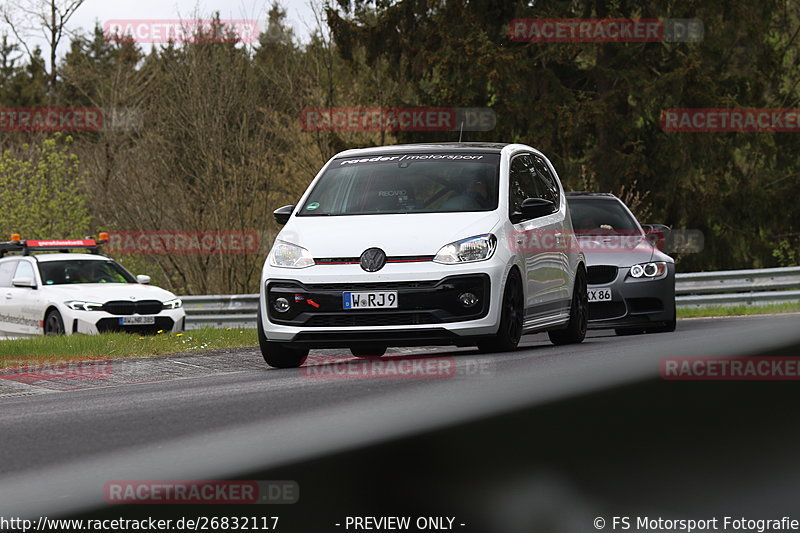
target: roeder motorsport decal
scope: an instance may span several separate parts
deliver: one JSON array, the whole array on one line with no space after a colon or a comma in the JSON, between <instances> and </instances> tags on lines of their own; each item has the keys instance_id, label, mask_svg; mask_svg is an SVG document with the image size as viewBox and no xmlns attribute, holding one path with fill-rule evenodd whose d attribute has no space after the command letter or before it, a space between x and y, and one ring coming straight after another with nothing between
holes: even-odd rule
<instances>
[{"instance_id":1,"label":"roeder motorsport decal","mask_svg":"<svg viewBox=\"0 0 800 533\"><path fill-rule=\"evenodd\" d=\"M405 154L393 156L377 156L365 158L349 159L342 159L337 161L339 167L362 164L400 162L423 161L436 161L440 160L447 161L456 161L473 162L482 160L485 155L475 154Z\"/></svg>"}]
</instances>

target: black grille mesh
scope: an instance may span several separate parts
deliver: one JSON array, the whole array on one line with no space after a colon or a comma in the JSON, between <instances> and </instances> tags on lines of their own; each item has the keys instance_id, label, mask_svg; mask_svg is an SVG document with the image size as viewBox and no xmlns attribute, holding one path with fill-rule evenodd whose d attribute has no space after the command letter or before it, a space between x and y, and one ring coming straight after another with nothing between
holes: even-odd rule
<instances>
[{"instance_id":1,"label":"black grille mesh","mask_svg":"<svg viewBox=\"0 0 800 533\"><path fill-rule=\"evenodd\" d=\"M162 302L155 300L144 300L140 301L112 301L108 302L103 306L103 310L109 314L118 315L131 315L136 314L143 315L158 314L163 308Z\"/></svg>"},{"instance_id":2,"label":"black grille mesh","mask_svg":"<svg viewBox=\"0 0 800 533\"><path fill-rule=\"evenodd\" d=\"M593 285L610 283L616 279L618 271L618 267L609 265L597 265L587 267L587 280L588 284Z\"/></svg>"}]
</instances>

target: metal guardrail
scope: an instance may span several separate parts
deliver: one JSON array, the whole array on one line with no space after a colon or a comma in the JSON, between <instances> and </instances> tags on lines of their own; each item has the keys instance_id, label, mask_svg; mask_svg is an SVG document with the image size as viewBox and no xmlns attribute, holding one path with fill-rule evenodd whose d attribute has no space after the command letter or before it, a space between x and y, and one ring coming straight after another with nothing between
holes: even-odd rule
<instances>
[{"instance_id":1,"label":"metal guardrail","mask_svg":"<svg viewBox=\"0 0 800 533\"><path fill-rule=\"evenodd\" d=\"M255 328L258 305L258 294L246 294L244 295L215 295L187 296L181 297L187 314L186 321L186 329L194 329L202 327L223 328Z\"/></svg>"},{"instance_id":2,"label":"metal guardrail","mask_svg":"<svg viewBox=\"0 0 800 533\"><path fill-rule=\"evenodd\" d=\"M676 294L699 294L745 292L757 290L765 290L769 291L796 288L800 288L800 267L779 268L692 273L676 274Z\"/></svg>"},{"instance_id":3,"label":"metal guardrail","mask_svg":"<svg viewBox=\"0 0 800 533\"><path fill-rule=\"evenodd\" d=\"M800 267L786 267L782 268L739 270L676 274L676 302L679 308L696 308L721 305L763 305L792 302L800 302L800 290L789 289L800 289Z\"/></svg>"},{"instance_id":4,"label":"metal guardrail","mask_svg":"<svg viewBox=\"0 0 800 533\"><path fill-rule=\"evenodd\" d=\"M676 301L679 308L694 308L723 305L764 305L791 302L800 302L800 267L724 271L676 274ZM182 297L187 315L186 323L188 330L203 327L224 328L254 328L258 304L258 294L247 294L243 295L216 295L186 296Z\"/></svg>"}]
</instances>

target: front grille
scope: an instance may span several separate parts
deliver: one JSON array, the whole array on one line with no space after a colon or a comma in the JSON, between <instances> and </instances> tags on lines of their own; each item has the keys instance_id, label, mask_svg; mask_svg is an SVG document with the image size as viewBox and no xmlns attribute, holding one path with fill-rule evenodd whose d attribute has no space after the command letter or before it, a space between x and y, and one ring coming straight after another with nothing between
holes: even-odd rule
<instances>
[{"instance_id":1,"label":"front grille","mask_svg":"<svg viewBox=\"0 0 800 533\"><path fill-rule=\"evenodd\" d=\"M452 276L436 281L382 282L308 284L288 280L270 281L267 287L267 310L271 321L280 324L310 327L395 326L444 323L479 319L488 313L490 297L490 280L487 274L473 274ZM343 293L359 291L397 291L397 309L343 309ZM478 304L471 307L464 307L457 298L466 291L477 296ZM274 309L277 298L285 298L289 303L289 310L279 313Z\"/></svg>"},{"instance_id":2,"label":"front grille","mask_svg":"<svg viewBox=\"0 0 800 533\"><path fill-rule=\"evenodd\" d=\"M623 317L626 313L626 307L624 302L593 302L589 304L589 320L603 320Z\"/></svg>"},{"instance_id":3,"label":"front grille","mask_svg":"<svg viewBox=\"0 0 800 533\"><path fill-rule=\"evenodd\" d=\"M414 325L421 324L432 324L440 322L432 313L366 313L364 314L355 314L345 315L341 314L329 315L321 315L313 316L306 321L305 326L317 327L366 326Z\"/></svg>"},{"instance_id":4,"label":"front grille","mask_svg":"<svg viewBox=\"0 0 800 533\"><path fill-rule=\"evenodd\" d=\"M610 265L597 265L587 267L587 281L589 285L596 285L610 283L616 279L618 271L618 267Z\"/></svg>"},{"instance_id":5,"label":"front grille","mask_svg":"<svg viewBox=\"0 0 800 533\"><path fill-rule=\"evenodd\" d=\"M174 321L168 317L155 317L155 323L152 325L121 325L118 318L104 318L97 321L96 326L100 333L109 332L122 332L140 334L155 334L160 331L170 332L174 325Z\"/></svg>"},{"instance_id":6,"label":"front grille","mask_svg":"<svg viewBox=\"0 0 800 533\"><path fill-rule=\"evenodd\" d=\"M110 314L117 315L131 315L135 314L144 315L159 314L163 308L162 302L155 300L143 300L141 301L112 301L108 302L104 305L102 310Z\"/></svg>"}]
</instances>

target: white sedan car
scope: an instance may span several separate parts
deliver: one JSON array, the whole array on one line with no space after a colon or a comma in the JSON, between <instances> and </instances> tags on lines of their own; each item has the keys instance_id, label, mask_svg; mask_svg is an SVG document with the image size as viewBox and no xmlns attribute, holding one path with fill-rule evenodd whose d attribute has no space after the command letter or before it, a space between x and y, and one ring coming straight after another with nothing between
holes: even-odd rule
<instances>
[{"instance_id":1,"label":"white sedan car","mask_svg":"<svg viewBox=\"0 0 800 533\"><path fill-rule=\"evenodd\" d=\"M134 277L118 263L102 255L78 253L47 253L43 254L6 256L0 259L0 337L18 338L44 334L93 334L107 332L155 333L159 331L176 332L183 330L185 315L181 302L173 293L148 284L150 279L145 276Z\"/></svg>"},{"instance_id":2,"label":"white sedan car","mask_svg":"<svg viewBox=\"0 0 800 533\"><path fill-rule=\"evenodd\" d=\"M330 160L314 179L296 206L287 206L274 211L277 222L284 224L264 265L261 280L258 328L261 350L267 363L278 368L301 366L311 348L348 347L355 356L382 356L388 346L429 345L476 345L485 352L514 350L522 334L547 331L555 344L582 342L587 327L587 302L585 260L574 239L568 205L555 169L541 152L522 144L455 143L380 147L342 152Z\"/></svg>"}]
</instances>

